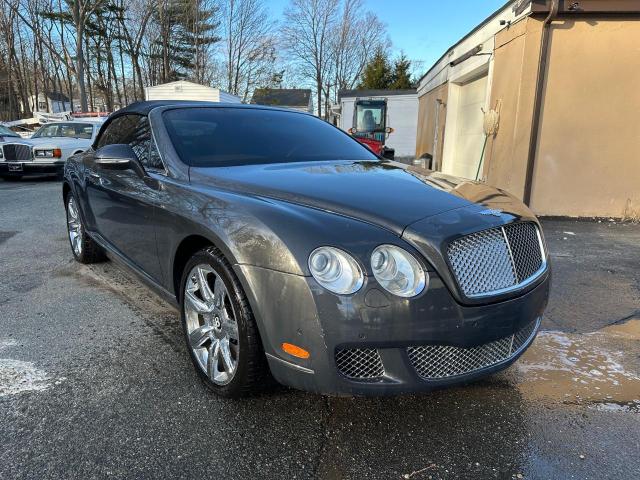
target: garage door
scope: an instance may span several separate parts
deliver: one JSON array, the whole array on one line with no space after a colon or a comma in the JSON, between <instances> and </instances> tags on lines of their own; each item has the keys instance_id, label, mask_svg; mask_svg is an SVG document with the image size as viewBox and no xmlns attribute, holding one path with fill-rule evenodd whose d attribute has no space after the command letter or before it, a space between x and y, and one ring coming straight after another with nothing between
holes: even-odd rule
<instances>
[{"instance_id":1,"label":"garage door","mask_svg":"<svg viewBox=\"0 0 640 480\"><path fill-rule=\"evenodd\" d=\"M456 111L457 115L455 129L455 140L453 144L452 156L447 161L447 173L466 178L475 178L484 140L483 125L483 114L481 109L485 104L485 100L487 84L487 77L486 75L459 87L459 93Z\"/></svg>"}]
</instances>

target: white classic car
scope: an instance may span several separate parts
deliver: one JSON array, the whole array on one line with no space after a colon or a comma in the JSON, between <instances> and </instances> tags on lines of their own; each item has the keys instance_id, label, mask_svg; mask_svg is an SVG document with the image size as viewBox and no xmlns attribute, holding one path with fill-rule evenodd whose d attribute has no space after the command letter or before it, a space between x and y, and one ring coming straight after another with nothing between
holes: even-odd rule
<instances>
[{"instance_id":1,"label":"white classic car","mask_svg":"<svg viewBox=\"0 0 640 480\"><path fill-rule=\"evenodd\" d=\"M64 121L45 124L28 139L23 139L13 132L9 131L13 136L4 130L0 131L0 177L20 177L27 174L36 173L51 173L62 174L64 162L68 157L84 151L90 147L101 126L101 122Z\"/></svg>"}]
</instances>

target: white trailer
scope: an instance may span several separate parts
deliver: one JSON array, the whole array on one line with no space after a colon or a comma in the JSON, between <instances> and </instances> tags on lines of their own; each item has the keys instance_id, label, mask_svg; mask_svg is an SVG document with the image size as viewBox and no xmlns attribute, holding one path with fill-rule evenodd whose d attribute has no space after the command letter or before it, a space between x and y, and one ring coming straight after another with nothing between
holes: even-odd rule
<instances>
[{"instance_id":1,"label":"white trailer","mask_svg":"<svg viewBox=\"0 0 640 480\"><path fill-rule=\"evenodd\" d=\"M238 97L223 91L219 89L186 81L177 81L154 86L145 87L145 94L146 100L188 100L218 102L231 103L241 103L241 99Z\"/></svg>"},{"instance_id":2,"label":"white trailer","mask_svg":"<svg viewBox=\"0 0 640 480\"><path fill-rule=\"evenodd\" d=\"M339 92L339 105L333 108L333 113L337 115L337 126L347 132L355 125L354 107L356 100L385 100L387 105L387 111L386 126L393 129L386 139L386 146L395 150L395 158L415 157L418 110L418 99L416 90L344 90Z\"/></svg>"}]
</instances>

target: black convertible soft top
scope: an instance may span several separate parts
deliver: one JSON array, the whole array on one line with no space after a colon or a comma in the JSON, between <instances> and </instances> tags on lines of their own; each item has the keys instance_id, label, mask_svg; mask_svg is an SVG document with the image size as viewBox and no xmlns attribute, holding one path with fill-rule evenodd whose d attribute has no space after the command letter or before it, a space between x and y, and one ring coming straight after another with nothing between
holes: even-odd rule
<instances>
[{"instance_id":1,"label":"black convertible soft top","mask_svg":"<svg viewBox=\"0 0 640 480\"><path fill-rule=\"evenodd\" d=\"M212 102L204 101L178 100L154 100L152 101L143 101L135 102L113 113L111 117L118 116L124 114L131 113L143 115L148 115L154 108L169 106L196 106L236 108L257 109L261 109L282 110L295 113L307 113L292 110L268 106L233 103Z\"/></svg>"}]
</instances>

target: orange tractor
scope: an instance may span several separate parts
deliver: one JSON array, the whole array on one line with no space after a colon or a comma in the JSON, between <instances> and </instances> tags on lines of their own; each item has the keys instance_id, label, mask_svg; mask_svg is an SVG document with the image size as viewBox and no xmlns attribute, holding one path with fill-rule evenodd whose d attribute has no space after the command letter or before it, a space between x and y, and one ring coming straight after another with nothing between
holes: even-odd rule
<instances>
[{"instance_id":1,"label":"orange tractor","mask_svg":"<svg viewBox=\"0 0 640 480\"><path fill-rule=\"evenodd\" d=\"M366 146L376 154L384 158L393 159L395 152L393 148L389 148L385 144L388 135L394 131L392 127L387 127L387 104L386 99L356 99L354 105L353 126L348 131L355 139Z\"/></svg>"}]
</instances>

